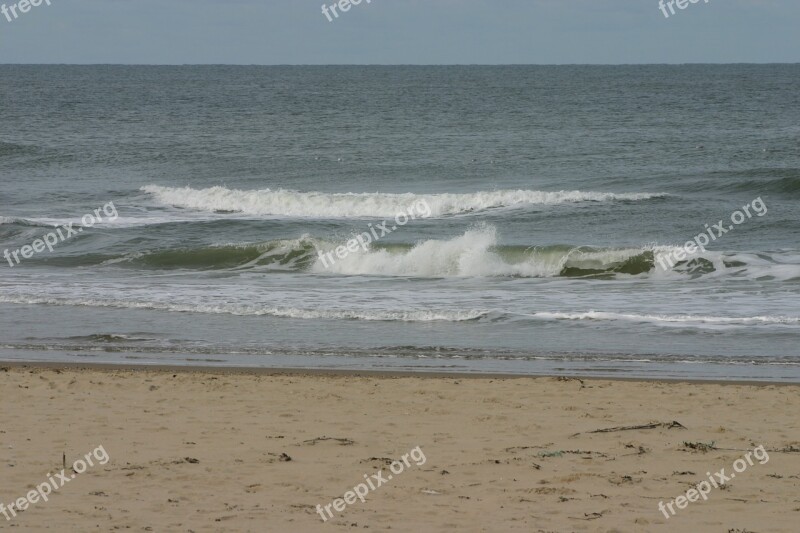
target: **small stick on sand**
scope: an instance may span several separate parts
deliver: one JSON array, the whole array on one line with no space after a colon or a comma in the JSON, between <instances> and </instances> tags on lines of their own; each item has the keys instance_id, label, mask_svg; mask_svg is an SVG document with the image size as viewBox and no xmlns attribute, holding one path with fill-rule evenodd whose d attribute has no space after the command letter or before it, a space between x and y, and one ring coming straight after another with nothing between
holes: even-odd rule
<instances>
[{"instance_id":1,"label":"small stick on sand","mask_svg":"<svg viewBox=\"0 0 800 533\"><path fill-rule=\"evenodd\" d=\"M595 430L584 433L601 433L647 429L654 429L660 427L664 427L668 429L678 428L683 430L687 428L675 420L669 423L662 423L656 422L643 425L629 426L622 426ZM577 433L571 436L576 436L583 433Z\"/></svg>"}]
</instances>

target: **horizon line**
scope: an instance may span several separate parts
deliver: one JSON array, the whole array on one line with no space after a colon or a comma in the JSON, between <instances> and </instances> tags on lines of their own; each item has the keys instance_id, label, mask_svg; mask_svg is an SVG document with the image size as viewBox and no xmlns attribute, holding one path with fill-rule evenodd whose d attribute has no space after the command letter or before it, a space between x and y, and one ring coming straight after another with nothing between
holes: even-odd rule
<instances>
[{"instance_id":1,"label":"horizon line","mask_svg":"<svg viewBox=\"0 0 800 533\"><path fill-rule=\"evenodd\" d=\"M493 67L516 66L679 66L704 65L800 65L800 61L795 62L706 62L642 63L270 63L266 64L254 63L0 63L0 66L141 66L164 67L223 66L240 67L455 67Z\"/></svg>"}]
</instances>

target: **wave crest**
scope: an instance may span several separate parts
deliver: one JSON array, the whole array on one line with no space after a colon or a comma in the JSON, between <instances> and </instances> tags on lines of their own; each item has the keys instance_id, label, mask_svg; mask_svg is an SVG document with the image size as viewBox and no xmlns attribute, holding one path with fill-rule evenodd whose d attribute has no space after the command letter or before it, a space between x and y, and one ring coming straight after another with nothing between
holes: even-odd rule
<instances>
[{"instance_id":1,"label":"wave crest","mask_svg":"<svg viewBox=\"0 0 800 533\"><path fill-rule=\"evenodd\" d=\"M431 210L430 216L437 217L467 213L497 208L531 205L553 205L578 202L637 201L665 197L665 194L635 193L616 194L603 192L514 190L489 191L460 194L436 194L340 193L303 192L281 189L273 190L269 189L246 191L217 186L205 189L177 188L149 185L141 188L143 192L152 195L159 203L192 210L264 216L336 218L361 217L389 218L407 211L421 201L425 201Z\"/></svg>"},{"instance_id":2,"label":"wave crest","mask_svg":"<svg viewBox=\"0 0 800 533\"><path fill-rule=\"evenodd\" d=\"M800 280L800 253L789 250L767 253L706 251L676 262L668 271L659 257L667 253L673 254L681 247L650 245L627 247L608 247L563 245L529 246L499 244L496 229L489 225L478 225L460 235L447 239L432 239L411 243L373 243L365 250L359 247L340 258L335 253L345 249L345 241L317 238L306 234L294 239L280 239L257 243L222 244L183 248L143 250L115 256L92 254L47 258L48 264L68 267L99 266L122 268L168 270L221 270L271 273L286 272L323 275L428 278L488 277L618 279L624 276L638 276L659 279L692 279L707 276L789 281Z\"/></svg>"},{"instance_id":3,"label":"wave crest","mask_svg":"<svg viewBox=\"0 0 800 533\"><path fill-rule=\"evenodd\" d=\"M423 241L413 246L391 246L350 253L341 259L334 257L333 262L319 257L312 268L313 272L346 275L374 275L433 278L442 277L541 277L576 276L623 273L635 275L649 272L654 267L652 250L641 248L619 249L598 249L587 247L553 246L528 248L499 245L495 228L486 225L466 232L450 240L433 240ZM332 248L322 253L332 254Z\"/></svg>"}]
</instances>

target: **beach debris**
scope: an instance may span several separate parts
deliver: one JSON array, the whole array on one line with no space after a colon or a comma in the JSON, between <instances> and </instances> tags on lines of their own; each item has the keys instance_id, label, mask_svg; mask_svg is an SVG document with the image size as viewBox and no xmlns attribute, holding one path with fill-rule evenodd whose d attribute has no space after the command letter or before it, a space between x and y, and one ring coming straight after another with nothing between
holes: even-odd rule
<instances>
[{"instance_id":1,"label":"beach debris","mask_svg":"<svg viewBox=\"0 0 800 533\"><path fill-rule=\"evenodd\" d=\"M546 445L540 446L516 446L505 448L504 452L505 451L508 452L521 451L529 449L542 449L553 445L554 443L550 442L552 443L547 443Z\"/></svg>"},{"instance_id":2,"label":"beach debris","mask_svg":"<svg viewBox=\"0 0 800 533\"><path fill-rule=\"evenodd\" d=\"M766 451L773 453L800 453L800 446L796 445L790 445L782 448L767 448ZM745 452L749 451L748 449L736 448L725 448L715 447L714 449L718 451L738 451Z\"/></svg>"},{"instance_id":3,"label":"beach debris","mask_svg":"<svg viewBox=\"0 0 800 533\"><path fill-rule=\"evenodd\" d=\"M634 449L638 450L636 452L629 454L625 454L628 455L643 455L649 452L651 450L641 445L637 445L630 443L625 445L625 448Z\"/></svg>"},{"instance_id":4,"label":"beach debris","mask_svg":"<svg viewBox=\"0 0 800 533\"><path fill-rule=\"evenodd\" d=\"M538 452L538 456L543 458L550 457L560 457L562 456L564 452L560 451L546 452L547 451L543 452Z\"/></svg>"},{"instance_id":5,"label":"beach debris","mask_svg":"<svg viewBox=\"0 0 800 533\"><path fill-rule=\"evenodd\" d=\"M434 490L427 489L423 489L420 491L424 494L437 495L441 494L441 493Z\"/></svg>"},{"instance_id":6,"label":"beach debris","mask_svg":"<svg viewBox=\"0 0 800 533\"><path fill-rule=\"evenodd\" d=\"M384 464L388 466L389 465L394 461L393 459L385 457L371 457L366 460L361 461L364 462L369 462L376 461Z\"/></svg>"},{"instance_id":7,"label":"beach debris","mask_svg":"<svg viewBox=\"0 0 800 533\"><path fill-rule=\"evenodd\" d=\"M541 487L534 490L533 492L540 495L567 495L576 494L576 491L572 489L561 487ZM527 491L530 492L530 489Z\"/></svg>"},{"instance_id":8,"label":"beach debris","mask_svg":"<svg viewBox=\"0 0 800 533\"><path fill-rule=\"evenodd\" d=\"M348 438L339 438L323 436L313 439L303 441L304 444L314 445L319 442L326 441L335 441L344 446L354 444L354 441Z\"/></svg>"},{"instance_id":9,"label":"beach debris","mask_svg":"<svg viewBox=\"0 0 800 533\"><path fill-rule=\"evenodd\" d=\"M693 450L700 451L704 453L713 450L717 450L714 440L713 442L707 444L702 442L690 442L684 441L683 444L684 447Z\"/></svg>"},{"instance_id":10,"label":"beach debris","mask_svg":"<svg viewBox=\"0 0 800 533\"><path fill-rule=\"evenodd\" d=\"M634 430L653 429L661 427L668 429L688 429L677 421L673 421L671 422L652 422L647 424L630 426L620 426L616 427L599 429L586 432L590 434L597 433L604 433L624 431ZM573 437L582 434L580 432L572 435Z\"/></svg>"},{"instance_id":11,"label":"beach debris","mask_svg":"<svg viewBox=\"0 0 800 533\"><path fill-rule=\"evenodd\" d=\"M630 475L615 475L608 478L609 483L617 486L627 484L641 483L643 478L635 478Z\"/></svg>"},{"instance_id":12,"label":"beach debris","mask_svg":"<svg viewBox=\"0 0 800 533\"><path fill-rule=\"evenodd\" d=\"M563 382L575 381L579 382L581 386L580 389L584 388L584 382L582 379L575 377L561 376L559 376L555 378L556 381Z\"/></svg>"},{"instance_id":13,"label":"beach debris","mask_svg":"<svg viewBox=\"0 0 800 533\"><path fill-rule=\"evenodd\" d=\"M195 464L199 463L199 460L195 458L190 457L186 457L185 456L184 461L188 463Z\"/></svg>"},{"instance_id":14,"label":"beach debris","mask_svg":"<svg viewBox=\"0 0 800 533\"><path fill-rule=\"evenodd\" d=\"M285 453L280 453L280 454L269 452L265 455L268 455L272 457L277 457L277 460L283 462L288 462L293 460L292 457ZM275 462L276 459L272 459L268 461L271 462L269 463Z\"/></svg>"},{"instance_id":15,"label":"beach debris","mask_svg":"<svg viewBox=\"0 0 800 533\"><path fill-rule=\"evenodd\" d=\"M720 447L716 445L714 440L709 444L698 442L683 442L684 447L700 451L707 451L711 450L718 451L731 451L746 452L750 449ZM772 453L800 453L800 445L789 445L782 448L766 448L766 451Z\"/></svg>"},{"instance_id":16,"label":"beach debris","mask_svg":"<svg viewBox=\"0 0 800 533\"><path fill-rule=\"evenodd\" d=\"M599 452L587 450L579 450L568 450L546 451L539 452L537 455L542 458L553 457L561 457L565 454L583 455L603 457L608 457L608 455L602 452Z\"/></svg>"},{"instance_id":17,"label":"beach debris","mask_svg":"<svg viewBox=\"0 0 800 533\"><path fill-rule=\"evenodd\" d=\"M570 517L570 518L578 520L587 520L587 521L601 518L606 511L602 511L604 512L596 513L598 512L590 513L584 513L584 517Z\"/></svg>"}]
</instances>

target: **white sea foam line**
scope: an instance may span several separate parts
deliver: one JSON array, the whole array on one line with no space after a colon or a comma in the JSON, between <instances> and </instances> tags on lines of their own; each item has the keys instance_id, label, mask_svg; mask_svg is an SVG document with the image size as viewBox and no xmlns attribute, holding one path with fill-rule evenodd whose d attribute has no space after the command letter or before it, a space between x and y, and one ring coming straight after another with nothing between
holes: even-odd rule
<instances>
[{"instance_id":1,"label":"white sea foam line","mask_svg":"<svg viewBox=\"0 0 800 533\"><path fill-rule=\"evenodd\" d=\"M528 315L533 318L548 320L606 320L611 321L616 320L661 323L677 323L686 324L695 323L729 325L745 325L774 324L787 325L800 324L800 317L778 316L732 317L697 316L693 315L647 315L606 312L589 311L577 313L555 312L539 312Z\"/></svg>"},{"instance_id":2,"label":"white sea foam line","mask_svg":"<svg viewBox=\"0 0 800 533\"><path fill-rule=\"evenodd\" d=\"M139 217L126 217L120 216L116 221L101 221L96 223L93 227L118 228L126 228L163 224L189 222L208 222L218 220L218 217L208 214L206 215L198 214L190 216L170 214L150 214ZM76 227L82 227L82 222L80 218L54 218L32 217L34 218L16 219L25 223L50 227L55 227L67 225L71 223Z\"/></svg>"},{"instance_id":3,"label":"white sea foam line","mask_svg":"<svg viewBox=\"0 0 800 533\"><path fill-rule=\"evenodd\" d=\"M182 304L146 301L119 301L96 299L53 298L18 296L0 296L0 302L13 304L106 307L124 309L146 309L175 312L189 312L211 314L226 314L242 316L271 316L283 318L314 319L349 319L371 321L394 321L417 322L445 321L454 322L474 320L486 316L490 311L482 310L454 311L450 310L405 310L401 311L365 310L326 310L283 308L261 308L253 306L241 306Z\"/></svg>"},{"instance_id":4,"label":"white sea foam line","mask_svg":"<svg viewBox=\"0 0 800 533\"><path fill-rule=\"evenodd\" d=\"M431 208L431 216L444 216L496 208L523 205L553 205L576 202L625 200L636 201L669 196L665 193L619 193L568 191L507 190L452 194L448 193L435 194L345 193L302 192L283 189L269 189L246 191L217 186L203 189L165 187L156 185L148 185L141 188L143 192L150 194L162 204L204 211L230 211L244 214L307 217L391 217L407 209L417 201L425 200Z\"/></svg>"}]
</instances>

